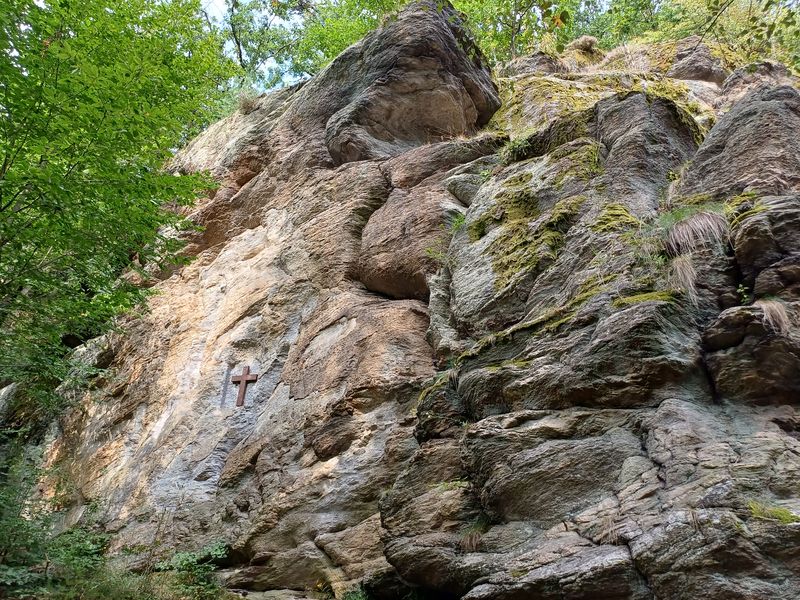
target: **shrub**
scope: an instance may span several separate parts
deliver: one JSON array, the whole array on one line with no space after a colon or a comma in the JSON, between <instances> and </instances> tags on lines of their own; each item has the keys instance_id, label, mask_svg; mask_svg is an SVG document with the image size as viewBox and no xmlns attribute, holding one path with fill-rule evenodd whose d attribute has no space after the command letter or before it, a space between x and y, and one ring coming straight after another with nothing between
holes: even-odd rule
<instances>
[{"instance_id":1,"label":"shrub","mask_svg":"<svg viewBox=\"0 0 800 600\"><path fill-rule=\"evenodd\" d=\"M83 580L97 573L105 564L104 554L109 536L102 533L92 531L86 528L79 527L68 530L55 537L48 545L48 559L52 561L53 567L56 575L67 582Z\"/></svg>"},{"instance_id":2,"label":"shrub","mask_svg":"<svg viewBox=\"0 0 800 600\"><path fill-rule=\"evenodd\" d=\"M202 548L196 552L178 552L170 560L158 564L157 569L163 571L172 571L176 574L177 586L178 590L194 600L209 600L218 596L220 589L213 575L217 562L227 556L227 547L220 541Z\"/></svg>"}]
</instances>

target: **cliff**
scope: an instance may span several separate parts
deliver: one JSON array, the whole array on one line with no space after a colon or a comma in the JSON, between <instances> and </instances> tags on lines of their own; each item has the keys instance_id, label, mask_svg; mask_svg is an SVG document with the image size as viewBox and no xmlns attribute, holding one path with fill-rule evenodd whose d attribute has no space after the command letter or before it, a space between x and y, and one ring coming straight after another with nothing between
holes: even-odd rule
<instances>
[{"instance_id":1,"label":"cliff","mask_svg":"<svg viewBox=\"0 0 800 600\"><path fill-rule=\"evenodd\" d=\"M268 94L200 135L174 160L175 171L211 170L221 184L190 216L204 228L189 238L190 265L163 276L145 314L127 319L121 332L95 342L86 359L106 368L63 422L46 455L76 483L71 523L93 505L120 562L137 569L150 554L222 541L231 549L221 576L228 588L249 590L249 598L289 598L326 588L340 596L360 583L373 598L503 599L794 599L800 586L800 103L796 80L781 66L767 61L731 71L722 49L691 40L600 52L589 39L578 40L560 58L538 54L511 62L493 76L455 11L423 0L342 54L325 71L302 85ZM250 384L230 381L246 367L259 378Z\"/></svg>"}]
</instances>

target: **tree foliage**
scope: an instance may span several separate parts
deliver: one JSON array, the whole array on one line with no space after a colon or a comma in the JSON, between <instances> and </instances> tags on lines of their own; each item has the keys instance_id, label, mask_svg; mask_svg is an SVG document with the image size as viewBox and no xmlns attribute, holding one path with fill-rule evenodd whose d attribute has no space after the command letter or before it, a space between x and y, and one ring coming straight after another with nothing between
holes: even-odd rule
<instances>
[{"instance_id":1,"label":"tree foliage","mask_svg":"<svg viewBox=\"0 0 800 600\"><path fill-rule=\"evenodd\" d=\"M452 0L453 5L465 14L478 43L491 62L499 62L536 50L560 52L567 42L581 35L597 37L601 46L609 48L638 39L645 41L677 39L691 35L709 36L739 49L748 57L773 56L798 67L798 0L602 0ZM252 80L265 87L316 73L343 50L404 6L408 0L290 0L286 2L261 0L227 0L228 13L222 28L230 40L229 46Z\"/></svg>"},{"instance_id":2,"label":"tree foliage","mask_svg":"<svg viewBox=\"0 0 800 600\"><path fill-rule=\"evenodd\" d=\"M181 223L170 207L190 203L200 189L209 185L203 177L177 177L161 170L173 149L181 145L213 116L224 83L231 73L216 35L205 28L198 0L6 0L0 4L0 384L18 380L30 396L64 378L69 366L63 358L70 346L100 332L110 318L135 304L143 293L119 276L130 265L161 264L172 256L176 244L163 228Z\"/></svg>"}]
</instances>

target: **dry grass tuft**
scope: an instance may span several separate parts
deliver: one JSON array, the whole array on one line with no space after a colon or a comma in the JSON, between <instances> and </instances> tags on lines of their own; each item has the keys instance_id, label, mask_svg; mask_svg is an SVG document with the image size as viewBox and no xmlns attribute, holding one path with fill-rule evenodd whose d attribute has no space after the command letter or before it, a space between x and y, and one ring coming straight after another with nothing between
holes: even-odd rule
<instances>
[{"instance_id":1,"label":"dry grass tuft","mask_svg":"<svg viewBox=\"0 0 800 600\"><path fill-rule=\"evenodd\" d=\"M464 553L477 552L480 546L482 536L489 530L490 526L488 519L484 516L480 516L463 530L459 542L459 548Z\"/></svg>"},{"instance_id":2,"label":"dry grass tuft","mask_svg":"<svg viewBox=\"0 0 800 600\"><path fill-rule=\"evenodd\" d=\"M619 540L620 540L617 526L615 522L615 515L607 515L601 520L600 531L598 537L598 541L603 544L609 544L614 545L619 544Z\"/></svg>"},{"instance_id":3,"label":"dry grass tuft","mask_svg":"<svg viewBox=\"0 0 800 600\"><path fill-rule=\"evenodd\" d=\"M669 283L671 288L682 290L686 297L692 305L697 306L699 301L696 284L697 282L697 274L691 253L675 257L672 261L670 266Z\"/></svg>"},{"instance_id":4,"label":"dry grass tuft","mask_svg":"<svg viewBox=\"0 0 800 600\"><path fill-rule=\"evenodd\" d=\"M667 233L665 243L668 253L675 256L691 252L699 248L721 243L726 240L729 233L728 220L722 215L717 213L702 211L694 214L674 224Z\"/></svg>"},{"instance_id":5,"label":"dry grass tuft","mask_svg":"<svg viewBox=\"0 0 800 600\"><path fill-rule=\"evenodd\" d=\"M648 61L644 52L644 46L640 44L626 44L617 47L608 52L602 62L589 68L589 72L600 72L612 70L621 70L633 72L646 72L650 70L650 66Z\"/></svg>"},{"instance_id":6,"label":"dry grass tuft","mask_svg":"<svg viewBox=\"0 0 800 600\"><path fill-rule=\"evenodd\" d=\"M479 550L482 533L478 531L469 531L461 536L459 543L460 550L465 553L477 552L478 548Z\"/></svg>"},{"instance_id":7,"label":"dry grass tuft","mask_svg":"<svg viewBox=\"0 0 800 600\"><path fill-rule=\"evenodd\" d=\"M252 93L243 91L238 95L238 111L246 115L254 111L258 106L259 96Z\"/></svg>"},{"instance_id":8,"label":"dry grass tuft","mask_svg":"<svg viewBox=\"0 0 800 600\"><path fill-rule=\"evenodd\" d=\"M761 308L763 315L763 323L777 333L786 334L792 325L792 321L783 302L773 299L761 299L756 301L753 305Z\"/></svg>"},{"instance_id":9,"label":"dry grass tuft","mask_svg":"<svg viewBox=\"0 0 800 600\"><path fill-rule=\"evenodd\" d=\"M566 47L567 50L577 50L585 52L592 52L598 49L598 40L594 36L584 35L569 43Z\"/></svg>"}]
</instances>

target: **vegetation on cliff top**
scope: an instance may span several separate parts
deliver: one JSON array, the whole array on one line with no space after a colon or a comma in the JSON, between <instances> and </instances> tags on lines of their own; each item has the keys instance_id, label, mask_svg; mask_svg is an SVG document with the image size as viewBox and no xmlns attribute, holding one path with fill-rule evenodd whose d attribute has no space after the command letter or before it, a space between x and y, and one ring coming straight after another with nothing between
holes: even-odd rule
<instances>
[{"instance_id":1,"label":"vegetation on cliff top","mask_svg":"<svg viewBox=\"0 0 800 600\"><path fill-rule=\"evenodd\" d=\"M603 48L610 48L635 40L649 42L680 39L697 33L744 60L771 56L800 68L800 21L795 0L664 0L535 0L528 2L513 0L451 0L454 7L465 15L479 45L492 64L539 50L551 54L564 50L566 43L582 35L595 36ZM212 25L229 39L229 47L251 82L269 87L282 81L316 73L348 46L398 12L409 0L224 0L225 15Z\"/></svg>"}]
</instances>

